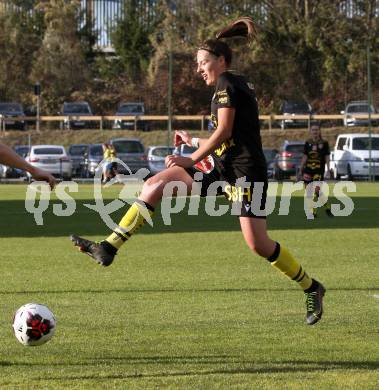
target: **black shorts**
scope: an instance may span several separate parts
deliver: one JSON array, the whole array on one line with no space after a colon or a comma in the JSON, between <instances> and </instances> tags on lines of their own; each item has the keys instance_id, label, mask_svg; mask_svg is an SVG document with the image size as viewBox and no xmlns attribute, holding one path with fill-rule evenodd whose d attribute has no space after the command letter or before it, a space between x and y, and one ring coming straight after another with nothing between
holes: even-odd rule
<instances>
[{"instance_id":1,"label":"black shorts","mask_svg":"<svg viewBox=\"0 0 379 390\"><path fill-rule=\"evenodd\" d=\"M236 216L255 218L266 218L265 208L267 195L267 190L268 184L266 179L262 180L252 179L247 176L232 177L228 180L215 168L209 173L203 173L194 168L189 168L185 170L201 187L199 193L201 197L223 195L232 205L231 213Z\"/></svg>"},{"instance_id":2,"label":"black shorts","mask_svg":"<svg viewBox=\"0 0 379 390\"><path fill-rule=\"evenodd\" d=\"M306 185L312 182L317 181L323 181L324 179L324 174L320 172L322 171L317 170L317 171L308 170L304 170L303 175L303 180Z\"/></svg>"}]
</instances>

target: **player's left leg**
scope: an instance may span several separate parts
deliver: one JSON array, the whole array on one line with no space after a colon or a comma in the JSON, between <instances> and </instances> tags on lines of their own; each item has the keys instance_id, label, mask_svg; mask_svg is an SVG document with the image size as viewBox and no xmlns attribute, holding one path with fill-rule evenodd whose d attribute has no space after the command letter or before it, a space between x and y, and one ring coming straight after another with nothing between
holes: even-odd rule
<instances>
[{"instance_id":1,"label":"player's left leg","mask_svg":"<svg viewBox=\"0 0 379 390\"><path fill-rule=\"evenodd\" d=\"M173 181L177 181L185 184L189 193L191 189L194 181L190 175L181 167L171 167L146 180L143 186L142 191L139 197L130 207L117 226L109 236L99 243L91 241L75 235L71 235L72 242L83 252L94 258L95 261L104 266L109 266L112 262L117 252L130 238L135 233L144 225L146 221L152 217L155 206L162 200L164 189L166 184Z\"/></svg>"},{"instance_id":2,"label":"player's left leg","mask_svg":"<svg viewBox=\"0 0 379 390\"><path fill-rule=\"evenodd\" d=\"M266 219L254 217L245 217L241 216L240 221L241 229L246 242L250 249L259 255L267 259L271 264L275 268L291 280L295 281L304 292L306 300L306 320L309 325L313 325L321 319L323 312L323 297L325 293L325 289L321 283L314 279L310 278L303 268L293 256L285 247L274 241L268 236L267 231Z\"/></svg>"}]
</instances>

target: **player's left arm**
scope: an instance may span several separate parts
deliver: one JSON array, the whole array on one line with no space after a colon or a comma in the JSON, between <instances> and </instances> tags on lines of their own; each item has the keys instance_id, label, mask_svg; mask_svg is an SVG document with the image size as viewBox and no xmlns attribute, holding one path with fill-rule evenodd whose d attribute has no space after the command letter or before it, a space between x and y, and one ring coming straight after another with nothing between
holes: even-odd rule
<instances>
[{"instance_id":1,"label":"player's left arm","mask_svg":"<svg viewBox=\"0 0 379 390\"><path fill-rule=\"evenodd\" d=\"M197 150L192 154L190 158L179 156L170 156L166 157L166 167L179 166L188 168L194 165L210 154L216 149L225 141L232 137L232 133L235 114L235 108L229 107L223 107L218 109L218 125L216 129L210 137L206 139L202 139Z\"/></svg>"},{"instance_id":2,"label":"player's left arm","mask_svg":"<svg viewBox=\"0 0 379 390\"><path fill-rule=\"evenodd\" d=\"M55 178L49 173L43 170L33 166L29 164L26 160L22 158L10 148L4 144L0 144L0 163L27 171L32 175L34 179L48 182L52 189L55 185Z\"/></svg>"},{"instance_id":3,"label":"player's left arm","mask_svg":"<svg viewBox=\"0 0 379 390\"><path fill-rule=\"evenodd\" d=\"M216 129L212 135L207 139L203 139L200 144L199 149L192 153L191 157L195 164L200 161L211 153L221 145L225 141L231 138L232 134L233 126L235 115L235 108L229 107L218 108L218 125Z\"/></svg>"}]
</instances>

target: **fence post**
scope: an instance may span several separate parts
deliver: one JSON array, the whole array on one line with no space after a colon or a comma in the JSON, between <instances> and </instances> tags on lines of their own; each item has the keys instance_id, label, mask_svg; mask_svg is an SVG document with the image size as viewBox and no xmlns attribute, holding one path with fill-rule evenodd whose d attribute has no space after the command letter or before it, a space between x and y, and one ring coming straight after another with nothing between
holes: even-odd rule
<instances>
[{"instance_id":1,"label":"fence post","mask_svg":"<svg viewBox=\"0 0 379 390\"><path fill-rule=\"evenodd\" d=\"M206 116L202 115L201 120L201 131L204 131L204 125L205 117Z\"/></svg>"},{"instance_id":2,"label":"fence post","mask_svg":"<svg viewBox=\"0 0 379 390\"><path fill-rule=\"evenodd\" d=\"M103 116L101 116L100 121L100 129L102 133L103 130Z\"/></svg>"},{"instance_id":3,"label":"fence post","mask_svg":"<svg viewBox=\"0 0 379 390\"><path fill-rule=\"evenodd\" d=\"M272 129L272 115L270 112L269 119L269 133L271 133Z\"/></svg>"}]
</instances>

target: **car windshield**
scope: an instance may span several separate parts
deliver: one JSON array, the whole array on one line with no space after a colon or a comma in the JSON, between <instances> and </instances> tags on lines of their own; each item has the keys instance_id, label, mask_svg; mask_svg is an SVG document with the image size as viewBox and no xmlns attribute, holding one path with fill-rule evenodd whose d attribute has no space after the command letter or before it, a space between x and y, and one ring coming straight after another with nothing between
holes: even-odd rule
<instances>
[{"instance_id":1,"label":"car windshield","mask_svg":"<svg viewBox=\"0 0 379 390\"><path fill-rule=\"evenodd\" d=\"M115 148L117 153L143 153L144 149L141 143L137 141L130 141L126 140L124 141L116 141L111 144L113 144Z\"/></svg>"},{"instance_id":2,"label":"car windshield","mask_svg":"<svg viewBox=\"0 0 379 390\"><path fill-rule=\"evenodd\" d=\"M68 113L73 114L81 114L86 113L84 114L89 114L90 112L88 105L79 103L66 103L68 104L64 104L63 111L64 114Z\"/></svg>"},{"instance_id":3,"label":"car windshield","mask_svg":"<svg viewBox=\"0 0 379 390\"><path fill-rule=\"evenodd\" d=\"M22 112L22 107L20 104L16 103L0 103L0 112L14 113L18 113Z\"/></svg>"},{"instance_id":4,"label":"car windshield","mask_svg":"<svg viewBox=\"0 0 379 390\"><path fill-rule=\"evenodd\" d=\"M142 105L136 104L126 104L121 106L120 106L117 112L117 113L122 114L142 114L143 112Z\"/></svg>"},{"instance_id":5,"label":"car windshield","mask_svg":"<svg viewBox=\"0 0 379 390\"><path fill-rule=\"evenodd\" d=\"M102 156L103 154L103 150L102 145L94 145L90 146L90 154L93 156Z\"/></svg>"},{"instance_id":6,"label":"car windshield","mask_svg":"<svg viewBox=\"0 0 379 390\"><path fill-rule=\"evenodd\" d=\"M45 147L41 148L34 148L33 152L34 152L35 155L59 155L64 154L63 149L61 148L48 147Z\"/></svg>"},{"instance_id":7,"label":"car windshield","mask_svg":"<svg viewBox=\"0 0 379 390\"><path fill-rule=\"evenodd\" d=\"M369 150L370 142L370 138L368 137L360 137L358 138L354 138L353 141L352 149L355 150ZM371 144L372 150L379 150L379 138L377 137L372 137L371 140Z\"/></svg>"},{"instance_id":8,"label":"car windshield","mask_svg":"<svg viewBox=\"0 0 379 390\"><path fill-rule=\"evenodd\" d=\"M289 103L285 103L283 107L283 112L296 113L307 113L310 111L309 108L308 104L305 102L293 102Z\"/></svg>"},{"instance_id":9,"label":"car windshield","mask_svg":"<svg viewBox=\"0 0 379 390\"><path fill-rule=\"evenodd\" d=\"M284 149L288 152L297 153L303 153L304 149L304 144L289 144L291 145L287 145L286 149Z\"/></svg>"},{"instance_id":10,"label":"car windshield","mask_svg":"<svg viewBox=\"0 0 379 390\"><path fill-rule=\"evenodd\" d=\"M165 157L173 153L174 149L173 147L159 147L161 148L156 148L150 153L153 155L159 157Z\"/></svg>"},{"instance_id":11,"label":"car windshield","mask_svg":"<svg viewBox=\"0 0 379 390\"><path fill-rule=\"evenodd\" d=\"M69 154L72 155L82 156L87 150L88 149L87 145L72 145L69 150Z\"/></svg>"},{"instance_id":12,"label":"car windshield","mask_svg":"<svg viewBox=\"0 0 379 390\"><path fill-rule=\"evenodd\" d=\"M349 113L368 113L369 111L368 112L369 107L368 104L360 104L358 105L354 105L348 106L347 111ZM370 109L370 113L375 113L375 111L373 107L371 105Z\"/></svg>"}]
</instances>

